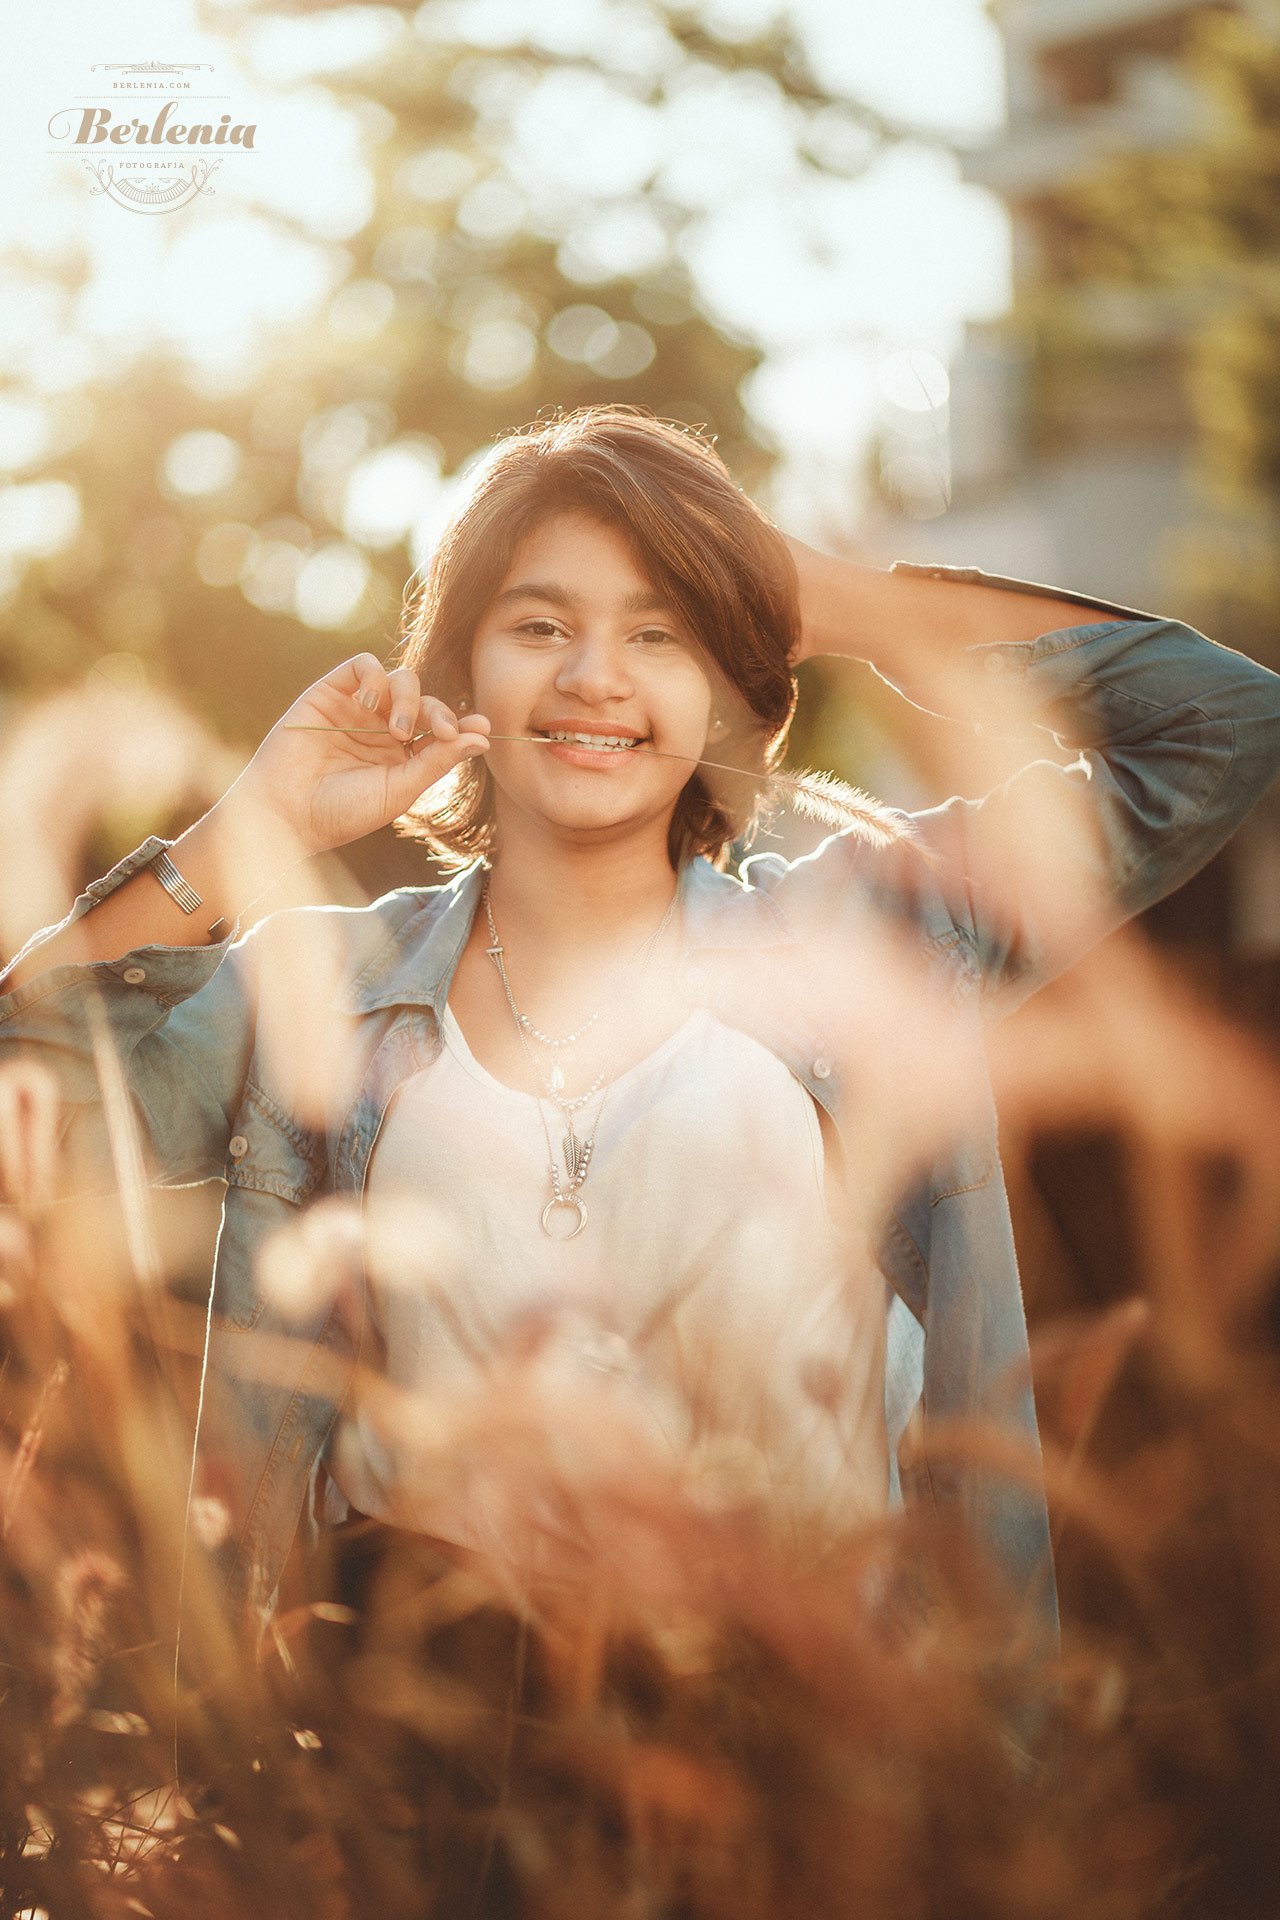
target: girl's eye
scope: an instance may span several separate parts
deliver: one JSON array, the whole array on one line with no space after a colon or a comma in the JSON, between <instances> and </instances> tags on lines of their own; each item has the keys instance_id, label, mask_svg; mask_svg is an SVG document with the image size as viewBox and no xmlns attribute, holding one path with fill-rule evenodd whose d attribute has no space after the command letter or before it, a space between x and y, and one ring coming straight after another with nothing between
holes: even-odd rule
<instances>
[{"instance_id":1,"label":"girl's eye","mask_svg":"<svg viewBox=\"0 0 1280 1920\"><path fill-rule=\"evenodd\" d=\"M646 646L664 645L677 646L681 644L677 636L667 630L655 627L642 630L632 637L635 641Z\"/></svg>"},{"instance_id":2,"label":"girl's eye","mask_svg":"<svg viewBox=\"0 0 1280 1920\"><path fill-rule=\"evenodd\" d=\"M551 638L560 637L560 628L549 618L534 618L520 623L517 631L541 638Z\"/></svg>"}]
</instances>

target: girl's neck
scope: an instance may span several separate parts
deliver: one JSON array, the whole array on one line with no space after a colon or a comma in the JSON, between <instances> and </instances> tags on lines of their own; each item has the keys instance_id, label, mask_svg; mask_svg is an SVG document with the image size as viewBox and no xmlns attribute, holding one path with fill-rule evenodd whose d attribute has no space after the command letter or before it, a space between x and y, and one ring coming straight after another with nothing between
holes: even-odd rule
<instances>
[{"instance_id":1,"label":"girl's neck","mask_svg":"<svg viewBox=\"0 0 1280 1920\"><path fill-rule=\"evenodd\" d=\"M518 827L505 826L489 879L490 899L504 938L545 957L570 951L580 959L604 955L659 925L677 882L667 852L665 824L653 833L632 835L611 845L588 847L566 845L540 833L532 845Z\"/></svg>"}]
</instances>

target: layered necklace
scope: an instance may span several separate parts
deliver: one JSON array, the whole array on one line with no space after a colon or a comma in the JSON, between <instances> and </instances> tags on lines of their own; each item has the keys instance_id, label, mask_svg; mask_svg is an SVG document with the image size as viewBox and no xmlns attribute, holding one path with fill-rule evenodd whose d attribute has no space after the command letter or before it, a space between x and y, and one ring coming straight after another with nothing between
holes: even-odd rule
<instances>
[{"instance_id":1,"label":"layered necklace","mask_svg":"<svg viewBox=\"0 0 1280 1920\"><path fill-rule=\"evenodd\" d=\"M544 1033L518 1008L506 969L505 954L494 920L487 875L481 895L489 933L487 952L498 972L535 1090L535 1097L547 1152L551 1194L541 1212L541 1227L547 1237L566 1240L576 1237L587 1224L587 1208L580 1191L587 1178L608 1093L616 1075L617 1060L598 1074L586 1091L568 1098L560 1056L584 1038L600 1019L599 1009L569 1034L558 1038ZM674 915L679 890L674 891L659 925L645 942L634 964L643 966ZM565 1171L563 1176L553 1145L544 1102L552 1106L565 1130L561 1148ZM580 1135L574 1123L599 1093L600 1103L589 1130ZM567 1232L555 1230L551 1224L558 1215L572 1210L576 1217ZM551 1060L545 1072L534 1059L530 1042L545 1048Z\"/></svg>"}]
</instances>

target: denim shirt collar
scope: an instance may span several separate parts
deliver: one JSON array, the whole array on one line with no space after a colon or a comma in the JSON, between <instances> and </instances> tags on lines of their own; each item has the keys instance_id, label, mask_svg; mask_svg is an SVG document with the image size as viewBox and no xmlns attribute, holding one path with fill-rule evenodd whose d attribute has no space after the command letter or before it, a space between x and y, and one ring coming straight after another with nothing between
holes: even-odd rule
<instances>
[{"instance_id":1,"label":"denim shirt collar","mask_svg":"<svg viewBox=\"0 0 1280 1920\"><path fill-rule=\"evenodd\" d=\"M443 888L432 890L368 958L352 967L338 989L337 1006L346 1013L365 1014L395 1007L430 1007L438 1021L480 902L485 868L478 861ZM703 856L684 862L677 881L680 906L688 950L785 944L791 937L778 907L765 894L716 869Z\"/></svg>"},{"instance_id":2,"label":"denim shirt collar","mask_svg":"<svg viewBox=\"0 0 1280 1920\"><path fill-rule=\"evenodd\" d=\"M417 906L388 932L370 957L351 966L339 988L336 1003L340 1011L365 1014L400 1006L431 1007L438 1020L479 903L483 880L483 866L477 862L443 887L420 895Z\"/></svg>"}]
</instances>

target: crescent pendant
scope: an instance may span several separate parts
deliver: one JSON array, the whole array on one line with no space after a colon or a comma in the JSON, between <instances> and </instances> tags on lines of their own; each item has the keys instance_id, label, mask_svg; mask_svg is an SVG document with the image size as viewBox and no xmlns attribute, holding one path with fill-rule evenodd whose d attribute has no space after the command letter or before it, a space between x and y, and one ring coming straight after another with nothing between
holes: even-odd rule
<instances>
[{"instance_id":1,"label":"crescent pendant","mask_svg":"<svg viewBox=\"0 0 1280 1920\"><path fill-rule=\"evenodd\" d=\"M581 1232L587 1221L587 1209L584 1201L575 1195L553 1197L548 1201L542 1212L541 1219L542 1230L550 1239L567 1240L575 1237ZM568 1233L553 1233L549 1221L555 1211L563 1208L575 1208L577 1213L577 1221Z\"/></svg>"}]
</instances>

